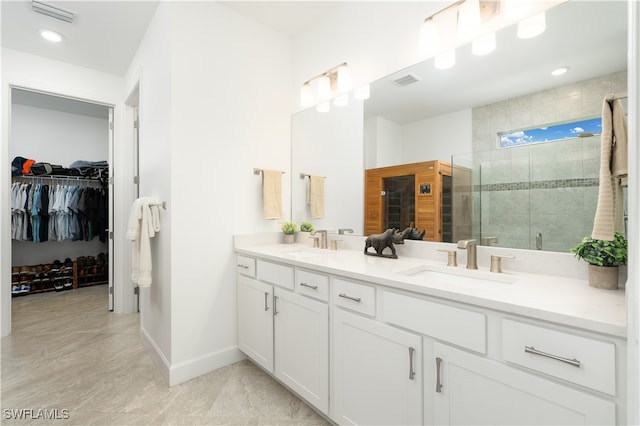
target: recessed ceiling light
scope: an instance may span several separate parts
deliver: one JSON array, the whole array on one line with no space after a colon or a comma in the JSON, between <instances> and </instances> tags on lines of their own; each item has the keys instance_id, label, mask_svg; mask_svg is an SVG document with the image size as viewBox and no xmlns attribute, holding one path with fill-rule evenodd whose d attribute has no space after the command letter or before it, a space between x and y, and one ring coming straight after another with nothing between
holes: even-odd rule
<instances>
[{"instance_id":1,"label":"recessed ceiling light","mask_svg":"<svg viewBox=\"0 0 640 426\"><path fill-rule=\"evenodd\" d=\"M52 42L61 42L63 38L62 35L56 32L49 30L40 30L40 35L45 39Z\"/></svg>"},{"instance_id":2,"label":"recessed ceiling light","mask_svg":"<svg viewBox=\"0 0 640 426\"><path fill-rule=\"evenodd\" d=\"M552 71L551 74L554 76L559 76L564 74L567 72L569 68L567 67L561 67Z\"/></svg>"}]
</instances>

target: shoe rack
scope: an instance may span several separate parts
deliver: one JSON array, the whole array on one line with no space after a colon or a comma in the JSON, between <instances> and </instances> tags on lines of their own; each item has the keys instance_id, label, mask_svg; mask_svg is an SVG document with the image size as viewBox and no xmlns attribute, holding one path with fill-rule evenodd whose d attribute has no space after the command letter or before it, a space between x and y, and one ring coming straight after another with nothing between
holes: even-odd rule
<instances>
[{"instance_id":1,"label":"shoe rack","mask_svg":"<svg viewBox=\"0 0 640 426\"><path fill-rule=\"evenodd\" d=\"M12 297L51 291L62 291L75 289L88 286L108 283L108 270L107 257L103 252L96 256L83 256L73 260L67 258L63 263L57 260L49 264L17 266L12 267Z\"/></svg>"}]
</instances>

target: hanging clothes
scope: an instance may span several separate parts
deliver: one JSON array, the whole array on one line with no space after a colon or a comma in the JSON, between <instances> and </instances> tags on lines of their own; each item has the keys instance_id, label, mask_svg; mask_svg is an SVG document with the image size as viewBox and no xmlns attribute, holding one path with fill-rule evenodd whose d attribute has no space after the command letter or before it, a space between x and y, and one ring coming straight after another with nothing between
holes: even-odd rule
<instances>
[{"instance_id":1,"label":"hanging clothes","mask_svg":"<svg viewBox=\"0 0 640 426\"><path fill-rule=\"evenodd\" d=\"M35 184L17 181L12 184L11 193L11 235L13 240L38 242L53 241L89 241L98 236L102 242L106 242L108 222L108 191L106 187L96 188L89 185L95 181L87 182L79 180L71 185L58 183L49 185L39 182Z\"/></svg>"}]
</instances>

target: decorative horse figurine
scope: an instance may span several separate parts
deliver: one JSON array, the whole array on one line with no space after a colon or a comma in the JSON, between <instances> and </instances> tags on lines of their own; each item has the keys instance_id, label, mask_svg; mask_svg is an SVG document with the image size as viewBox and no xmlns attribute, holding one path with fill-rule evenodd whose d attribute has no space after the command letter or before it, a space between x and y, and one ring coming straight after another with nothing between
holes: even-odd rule
<instances>
[{"instance_id":1,"label":"decorative horse figurine","mask_svg":"<svg viewBox=\"0 0 640 426\"><path fill-rule=\"evenodd\" d=\"M396 229L388 229L380 234L375 234L368 236L365 242L364 254L368 255L391 258L397 259L396 251L394 245L395 244L404 244L404 233L400 232ZM388 247L391 250L392 254L383 254L383 250ZM375 249L376 253L367 252L369 247L373 247Z\"/></svg>"}]
</instances>

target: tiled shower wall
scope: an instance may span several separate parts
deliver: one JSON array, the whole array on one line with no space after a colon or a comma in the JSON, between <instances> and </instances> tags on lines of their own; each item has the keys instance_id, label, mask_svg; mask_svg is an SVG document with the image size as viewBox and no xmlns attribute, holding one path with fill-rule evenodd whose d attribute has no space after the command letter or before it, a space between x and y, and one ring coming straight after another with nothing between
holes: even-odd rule
<instances>
[{"instance_id":1,"label":"tiled shower wall","mask_svg":"<svg viewBox=\"0 0 640 426\"><path fill-rule=\"evenodd\" d=\"M511 131L600 116L603 99L610 94L626 91L626 70L600 77L476 108L472 112L473 146L472 160L473 164L473 236L480 241L484 237L497 237L500 246L536 250L536 234L542 234L542 250L566 252L591 233L597 200L600 150L600 136L573 139L518 147L498 148L498 132Z\"/></svg>"}]
</instances>

